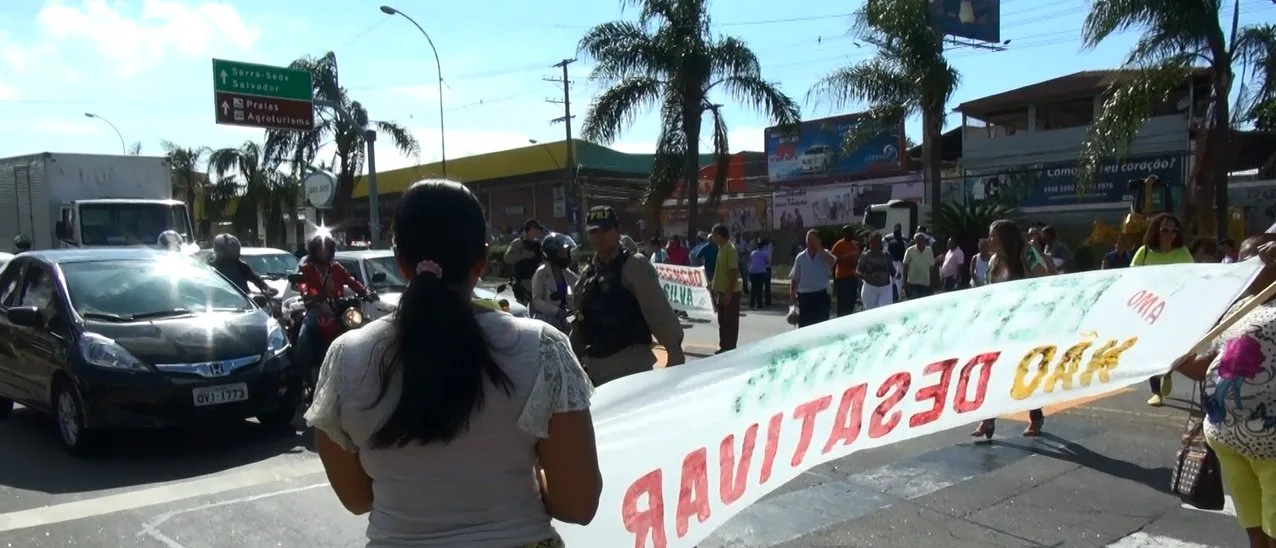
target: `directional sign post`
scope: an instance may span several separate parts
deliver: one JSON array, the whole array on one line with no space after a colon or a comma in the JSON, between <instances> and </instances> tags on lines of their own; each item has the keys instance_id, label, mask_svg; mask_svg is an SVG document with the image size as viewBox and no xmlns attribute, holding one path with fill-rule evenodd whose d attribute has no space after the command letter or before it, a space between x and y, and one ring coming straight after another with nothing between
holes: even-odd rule
<instances>
[{"instance_id":1,"label":"directional sign post","mask_svg":"<svg viewBox=\"0 0 1276 548\"><path fill-rule=\"evenodd\" d=\"M277 130L308 131L314 129L314 112L312 75L307 71L278 67L214 59L212 63L215 95L215 115L217 124L264 128Z\"/></svg>"}]
</instances>

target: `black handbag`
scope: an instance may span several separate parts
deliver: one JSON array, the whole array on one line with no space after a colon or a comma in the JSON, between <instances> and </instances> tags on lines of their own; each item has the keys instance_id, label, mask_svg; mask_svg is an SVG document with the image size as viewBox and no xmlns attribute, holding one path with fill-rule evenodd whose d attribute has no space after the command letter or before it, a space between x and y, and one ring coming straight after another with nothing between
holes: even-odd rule
<instances>
[{"instance_id":1,"label":"black handbag","mask_svg":"<svg viewBox=\"0 0 1276 548\"><path fill-rule=\"evenodd\" d=\"M1215 511L1224 509L1225 498L1221 467L1217 456L1206 440L1203 429L1205 420L1203 401L1204 395L1204 382L1197 385L1197 407L1189 412L1188 420L1182 436L1171 483L1171 492L1177 495L1182 502L1198 509Z\"/></svg>"}]
</instances>

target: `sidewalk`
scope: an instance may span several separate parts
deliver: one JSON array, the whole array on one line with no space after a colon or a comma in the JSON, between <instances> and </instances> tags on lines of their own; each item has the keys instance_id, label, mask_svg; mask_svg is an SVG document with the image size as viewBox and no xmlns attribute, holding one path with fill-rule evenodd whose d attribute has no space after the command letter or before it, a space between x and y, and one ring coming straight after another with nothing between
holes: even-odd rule
<instances>
[{"instance_id":1,"label":"sidewalk","mask_svg":"<svg viewBox=\"0 0 1276 548\"><path fill-rule=\"evenodd\" d=\"M700 358L705 358L714 355L718 349L705 346L695 345L688 345L684 347L684 353L688 360ZM657 358L656 368L664 368L667 361L667 353L664 347L659 345L654 345L653 351Z\"/></svg>"}]
</instances>

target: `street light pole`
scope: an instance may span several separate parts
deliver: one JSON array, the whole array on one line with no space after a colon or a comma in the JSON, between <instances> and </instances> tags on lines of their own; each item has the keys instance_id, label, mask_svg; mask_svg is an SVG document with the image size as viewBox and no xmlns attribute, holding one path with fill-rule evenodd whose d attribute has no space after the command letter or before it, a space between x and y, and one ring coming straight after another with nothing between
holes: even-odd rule
<instances>
[{"instance_id":1,"label":"street light pole","mask_svg":"<svg viewBox=\"0 0 1276 548\"><path fill-rule=\"evenodd\" d=\"M109 125L114 131L119 139L122 151L122 154L127 154L127 147L121 133L114 124L105 118L95 114L86 112L84 115L85 117L97 119L102 121Z\"/></svg>"},{"instance_id":2,"label":"street light pole","mask_svg":"<svg viewBox=\"0 0 1276 548\"><path fill-rule=\"evenodd\" d=\"M375 248L379 245L381 232L379 204L379 192L377 178L375 148L376 130L359 127L358 130L364 133L365 144L368 161L368 188L369 210L369 237L370 247ZM317 100L313 101L315 106L331 108L347 123L353 125L356 121L339 102L327 100Z\"/></svg>"},{"instance_id":3,"label":"street light pole","mask_svg":"<svg viewBox=\"0 0 1276 548\"><path fill-rule=\"evenodd\" d=\"M438 79L438 91L440 134L441 166L443 177L447 178L446 153L446 144L444 124L443 91L443 79L441 69L441 62L436 48L429 34L412 18L408 15L388 5L382 5L379 10L388 15L398 15L402 16L413 24L421 33L426 39L433 53L435 59Z\"/></svg>"}]
</instances>

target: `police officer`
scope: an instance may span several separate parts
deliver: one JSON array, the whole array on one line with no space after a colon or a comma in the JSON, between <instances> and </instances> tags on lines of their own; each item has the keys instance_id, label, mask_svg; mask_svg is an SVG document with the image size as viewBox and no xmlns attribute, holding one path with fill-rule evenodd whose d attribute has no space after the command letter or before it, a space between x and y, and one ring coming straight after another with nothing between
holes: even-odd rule
<instances>
[{"instance_id":1,"label":"police officer","mask_svg":"<svg viewBox=\"0 0 1276 548\"><path fill-rule=\"evenodd\" d=\"M14 253L22 253L30 250L32 246L32 243L29 237L24 234L20 234L14 237L13 242Z\"/></svg>"},{"instance_id":2,"label":"police officer","mask_svg":"<svg viewBox=\"0 0 1276 548\"><path fill-rule=\"evenodd\" d=\"M571 335L573 347L596 386L635 373L651 370L657 361L651 349L652 336L667 349L669 367L686 362L682 347L683 333L681 325L660 287L655 269L643 255L630 252L621 245L618 218L613 208L602 206L591 208L587 218L588 237L595 254L577 282L573 296L575 317Z\"/></svg>"},{"instance_id":3,"label":"police officer","mask_svg":"<svg viewBox=\"0 0 1276 548\"><path fill-rule=\"evenodd\" d=\"M526 222L523 237L511 243L504 257L505 262L513 267L515 283L513 289L517 302L529 307L532 293L532 278L542 262L541 243L543 228L535 219L531 219Z\"/></svg>"}]
</instances>

